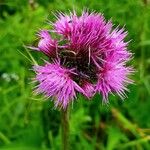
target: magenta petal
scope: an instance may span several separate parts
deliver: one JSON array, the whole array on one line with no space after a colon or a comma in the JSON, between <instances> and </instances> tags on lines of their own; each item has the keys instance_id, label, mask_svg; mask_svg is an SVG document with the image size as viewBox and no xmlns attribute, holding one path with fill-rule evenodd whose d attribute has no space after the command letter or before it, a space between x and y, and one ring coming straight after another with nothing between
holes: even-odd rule
<instances>
[{"instance_id":1,"label":"magenta petal","mask_svg":"<svg viewBox=\"0 0 150 150\"><path fill-rule=\"evenodd\" d=\"M82 86L83 91L84 89L85 95L88 99L89 99L93 97L95 93L95 86L87 81L83 81Z\"/></svg>"},{"instance_id":2,"label":"magenta petal","mask_svg":"<svg viewBox=\"0 0 150 150\"><path fill-rule=\"evenodd\" d=\"M43 52L44 54L50 57L52 57L56 56L57 50L57 41L51 38L51 36L50 36L48 31L46 30L41 30L38 34L40 38L40 40L38 44L38 47L39 51Z\"/></svg>"}]
</instances>

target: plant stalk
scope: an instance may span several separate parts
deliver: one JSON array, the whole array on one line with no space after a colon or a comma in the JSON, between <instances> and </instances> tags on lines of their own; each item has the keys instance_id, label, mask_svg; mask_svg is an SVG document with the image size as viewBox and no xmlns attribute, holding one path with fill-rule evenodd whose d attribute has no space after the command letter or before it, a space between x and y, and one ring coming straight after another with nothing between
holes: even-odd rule
<instances>
[{"instance_id":1,"label":"plant stalk","mask_svg":"<svg viewBox=\"0 0 150 150\"><path fill-rule=\"evenodd\" d=\"M61 111L61 117L62 131L62 150L69 150L69 108L67 107L66 109Z\"/></svg>"}]
</instances>

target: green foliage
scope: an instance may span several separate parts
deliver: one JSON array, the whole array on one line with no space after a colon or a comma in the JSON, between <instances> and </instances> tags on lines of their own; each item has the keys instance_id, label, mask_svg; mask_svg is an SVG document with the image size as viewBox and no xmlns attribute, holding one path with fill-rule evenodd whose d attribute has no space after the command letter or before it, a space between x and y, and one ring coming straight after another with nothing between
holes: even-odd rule
<instances>
[{"instance_id":1,"label":"green foliage","mask_svg":"<svg viewBox=\"0 0 150 150\"><path fill-rule=\"evenodd\" d=\"M103 0L83 0L79 1L75 0L69 1L71 0L36 0L38 1L15 0L11 1L7 0L1 0L0 3L0 121L0 149L5 150L45 150L50 149L55 150L59 150L61 145L61 135L60 112L53 109L53 104L48 100L44 101L42 96L36 96L32 93L34 84L30 84L31 79L34 75L30 69L37 59L39 64L44 62L41 59L41 55L25 49L23 45L31 45L37 42L35 34L39 28L48 28L47 19L56 20L52 13L57 11L70 12L68 11L74 9L80 14L82 9L86 8L104 13L104 16L108 19L112 18L115 25L125 26L129 33L127 39L132 39L128 48L135 54L135 58L131 62L137 71L133 77L135 81L135 85L129 86L130 92L127 94L128 98L123 102L116 96L110 96L110 104L106 106L101 105L101 98L98 94L92 100L88 101L81 96L76 101L71 111L70 124L70 141L72 150L81 150L83 149L90 150L94 149L99 150L129 149L150 150L150 119L149 115L150 101L150 27L150 2L147 0L107 0L107 2Z\"/></svg>"}]
</instances>

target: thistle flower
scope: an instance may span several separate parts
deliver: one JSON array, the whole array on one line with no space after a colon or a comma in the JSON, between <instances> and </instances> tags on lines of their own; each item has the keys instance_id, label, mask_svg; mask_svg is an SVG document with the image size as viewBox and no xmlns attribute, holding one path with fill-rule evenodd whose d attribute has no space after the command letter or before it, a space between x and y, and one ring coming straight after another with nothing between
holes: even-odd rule
<instances>
[{"instance_id":1,"label":"thistle flower","mask_svg":"<svg viewBox=\"0 0 150 150\"><path fill-rule=\"evenodd\" d=\"M89 99L93 97L96 92L100 93L103 97L103 102L108 103L108 95L111 93L117 93L122 99L125 98L125 91L128 91L127 85L132 83L133 81L127 77L133 72L132 67L129 67L125 64L131 59L132 55L127 49L128 43L124 41L127 34L124 30L124 28L120 29L117 27L114 29L112 29L113 26L111 21L107 22L102 14L98 13L94 13L83 12L81 16L77 16L75 12L69 15L61 14L63 13L58 14L56 22L50 24L54 27L52 31L42 30L38 34L40 38L38 46L36 50L43 52L48 57L50 61L43 66L33 66L36 73L36 77L35 80L39 83L36 90L37 93L43 93L47 97L51 97L54 102L56 107L61 107L65 109L71 101L72 102L76 97L77 93L82 94ZM56 35L57 39L53 39L50 35L52 33Z\"/></svg>"}]
</instances>

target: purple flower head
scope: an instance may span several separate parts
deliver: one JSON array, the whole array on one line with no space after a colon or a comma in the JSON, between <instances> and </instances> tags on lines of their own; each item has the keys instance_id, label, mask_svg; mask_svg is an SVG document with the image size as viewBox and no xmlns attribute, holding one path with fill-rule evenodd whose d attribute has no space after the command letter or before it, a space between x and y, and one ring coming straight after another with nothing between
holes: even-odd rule
<instances>
[{"instance_id":1,"label":"purple flower head","mask_svg":"<svg viewBox=\"0 0 150 150\"><path fill-rule=\"evenodd\" d=\"M40 51L46 55L50 57L54 57L54 58L56 57L57 45L57 40L52 39L48 31L46 30L40 30L38 34L38 37L40 38L37 49L36 47L29 47L34 50Z\"/></svg>"},{"instance_id":2,"label":"purple flower head","mask_svg":"<svg viewBox=\"0 0 150 150\"><path fill-rule=\"evenodd\" d=\"M103 102L108 103L108 95L111 93L117 93L121 98L125 98L125 91L128 91L127 85L134 82L127 77L133 72L132 67L129 67L125 64L132 58L132 53L127 50L128 42L123 41L128 33L118 27L112 29L113 26L111 21L107 22L102 14L98 13L93 13L83 12L81 16L79 16L74 12L69 15L59 14L55 23L52 23L53 29L52 33L42 29L39 33L40 40L37 49L42 52L49 57L51 61L46 63L44 66L35 66L34 69L36 72L36 81L38 81L37 93L43 93L46 97L50 97L55 101L55 106L59 106L65 109L71 101L75 99L77 93L81 93L89 99L93 97L96 92L100 93L103 97ZM56 34L57 40L51 38L50 34Z\"/></svg>"},{"instance_id":3,"label":"purple flower head","mask_svg":"<svg viewBox=\"0 0 150 150\"><path fill-rule=\"evenodd\" d=\"M53 97L55 102L55 106L59 106L65 108L67 107L68 103L72 101L76 96L76 93L77 91L84 94L84 90L74 81L73 82L72 77L74 74L73 69L68 69L64 68L57 62L53 63L46 63L46 65L44 66L34 66L34 69L37 74L36 79L38 82L39 80L39 84L37 87L36 92L39 93L43 93L48 97Z\"/></svg>"}]
</instances>

